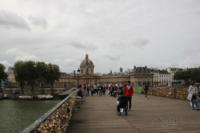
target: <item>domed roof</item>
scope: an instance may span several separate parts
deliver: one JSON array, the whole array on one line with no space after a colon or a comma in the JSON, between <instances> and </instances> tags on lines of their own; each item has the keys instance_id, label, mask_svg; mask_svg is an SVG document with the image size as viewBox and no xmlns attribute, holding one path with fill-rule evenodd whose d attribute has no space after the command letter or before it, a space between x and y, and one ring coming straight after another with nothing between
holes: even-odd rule
<instances>
[{"instance_id":1,"label":"domed roof","mask_svg":"<svg viewBox=\"0 0 200 133\"><path fill-rule=\"evenodd\" d=\"M94 68L94 66L93 62L89 59L88 54L86 54L85 59L81 62L80 67L87 67L85 66L90 67Z\"/></svg>"}]
</instances>

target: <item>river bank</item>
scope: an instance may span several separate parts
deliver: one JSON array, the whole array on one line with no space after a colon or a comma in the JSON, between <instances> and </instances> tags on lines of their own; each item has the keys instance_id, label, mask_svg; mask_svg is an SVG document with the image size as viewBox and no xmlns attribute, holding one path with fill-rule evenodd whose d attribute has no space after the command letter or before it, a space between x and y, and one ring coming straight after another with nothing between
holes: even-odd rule
<instances>
[{"instance_id":1,"label":"river bank","mask_svg":"<svg viewBox=\"0 0 200 133\"><path fill-rule=\"evenodd\" d=\"M51 89L49 88L42 88L44 89L39 88L35 89L33 94L30 90L31 89L25 89L23 94L21 94L21 90L18 88L4 88L0 93L0 100L4 99L21 100L51 100L56 99L60 99L64 98L59 95L67 90L68 89L62 88L54 88L53 91L53 96L51 93Z\"/></svg>"}]
</instances>

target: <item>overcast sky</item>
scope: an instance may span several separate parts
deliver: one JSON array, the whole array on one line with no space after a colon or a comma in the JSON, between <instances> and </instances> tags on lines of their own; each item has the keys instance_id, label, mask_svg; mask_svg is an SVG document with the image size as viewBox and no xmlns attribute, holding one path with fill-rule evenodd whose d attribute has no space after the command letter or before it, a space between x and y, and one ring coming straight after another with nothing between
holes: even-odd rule
<instances>
[{"instance_id":1,"label":"overcast sky","mask_svg":"<svg viewBox=\"0 0 200 133\"><path fill-rule=\"evenodd\" d=\"M142 66L146 65L152 67L194 67L200 65L200 0L0 0L0 62L7 66L11 66L18 60L32 60L49 62L58 64L63 72L71 72L79 67L80 63L87 52L95 65L95 72L100 72L119 71L119 67L128 68L133 68L134 65L138 66Z\"/></svg>"}]
</instances>

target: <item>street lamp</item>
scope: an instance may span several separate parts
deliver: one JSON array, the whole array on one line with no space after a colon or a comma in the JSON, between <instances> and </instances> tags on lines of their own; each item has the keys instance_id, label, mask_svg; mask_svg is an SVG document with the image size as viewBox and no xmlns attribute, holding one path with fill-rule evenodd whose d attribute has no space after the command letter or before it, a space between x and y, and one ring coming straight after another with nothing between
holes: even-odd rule
<instances>
[{"instance_id":1,"label":"street lamp","mask_svg":"<svg viewBox=\"0 0 200 133\"><path fill-rule=\"evenodd\" d=\"M80 69L72 71L74 72L74 77L76 78L77 82L77 88L79 85L79 79Z\"/></svg>"},{"instance_id":2,"label":"street lamp","mask_svg":"<svg viewBox=\"0 0 200 133\"><path fill-rule=\"evenodd\" d=\"M79 87L79 81L80 69L78 69L77 72L77 83Z\"/></svg>"}]
</instances>

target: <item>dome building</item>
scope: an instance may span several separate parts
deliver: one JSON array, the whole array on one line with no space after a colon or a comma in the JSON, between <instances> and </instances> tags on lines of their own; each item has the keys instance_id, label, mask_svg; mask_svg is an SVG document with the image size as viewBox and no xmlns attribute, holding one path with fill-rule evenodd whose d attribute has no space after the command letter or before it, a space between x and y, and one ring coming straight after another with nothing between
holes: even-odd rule
<instances>
[{"instance_id":1,"label":"dome building","mask_svg":"<svg viewBox=\"0 0 200 133\"><path fill-rule=\"evenodd\" d=\"M89 59L88 54L86 54L85 59L81 62L80 67L80 74L83 75L93 75L94 73L94 66L93 62Z\"/></svg>"}]
</instances>

